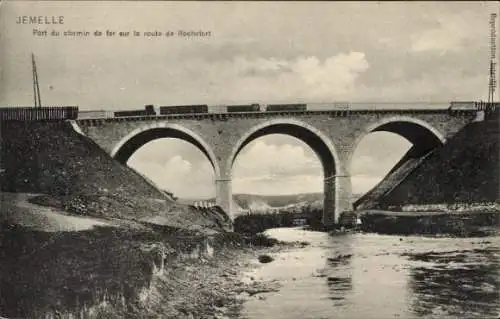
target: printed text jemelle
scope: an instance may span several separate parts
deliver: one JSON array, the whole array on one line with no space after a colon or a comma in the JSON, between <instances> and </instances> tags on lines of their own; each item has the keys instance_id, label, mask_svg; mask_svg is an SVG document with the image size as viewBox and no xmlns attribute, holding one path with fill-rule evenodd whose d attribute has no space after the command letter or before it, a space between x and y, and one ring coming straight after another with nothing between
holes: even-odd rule
<instances>
[{"instance_id":1,"label":"printed text jemelle","mask_svg":"<svg viewBox=\"0 0 500 319\"><path fill-rule=\"evenodd\" d=\"M16 21L17 24L36 24L40 25L45 24L64 24L64 16L17 16Z\"/></svg>"}]
</instances>

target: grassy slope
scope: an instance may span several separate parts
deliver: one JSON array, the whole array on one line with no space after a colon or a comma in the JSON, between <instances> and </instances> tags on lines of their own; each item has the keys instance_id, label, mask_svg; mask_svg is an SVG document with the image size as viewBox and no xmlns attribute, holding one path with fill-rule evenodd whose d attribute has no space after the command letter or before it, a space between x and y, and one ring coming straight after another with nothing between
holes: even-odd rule
<instances>
[{"instance_id":1,"label":"grassy slope","mask_svg":"<svg viewBox=\"0 0 500 319\"><path fill-rule=\"evenodd\" d=\"M128 223L119 223L124 227L100 227L83 231L59 232L35 231L0 218L0 314L12 318L28 318L57 317L56 313L68 314L91 313L90 308L106 300L117 313L110 317L105 315L100 318L144 318L143 314L134 310L140 291L150 285L154 271L160 264L172 262L181 254L187 254L207 240L205 233L179 229L200 226L215 227L224 217L211 210L198 210L169 201L164 195L132 170L113 160L92 141L76 133L68 123L28 123L0 123L1 140L0 149L0 167L5 170L0 176L0 187L2 191L23 193L27 192L45 194L38 201L48 205L61 207L76 214L127 219L140 219L157 217L171 227L152 225L148 227L127 227ZM179 278L168 277L175 283Z\"/></svg>"},{"instance_id":2,"label":"grassy slope","mask_svg":"<svg viewBox=\"0 0 500 319\"><path fill-rule=\"evenodd\" d=\"M180 285L189 286L193 283L182 280L182 272L189 262L197 263L196 254L204 254L200 250L207 240L206 236L167 227L159 228L153 231L149 229L137 230L109 227L100 227L90 230L75 232L61 232L53 233L36 231L19 226L0 223L0 310L0 314L9 318L59 318L56 313L63 314L62 318L76 318L78 314L87 314L86 318L150 318L146 309L136 309L142 305L139 298L141 290L150 287L154 273L164 265L166 269L164 283L168 288ZM222 232L208 238L219 253L223 246L230 246L238 242L238 238L234 237L234 243L227 244L229 239ZM111 314L96 315L90 316L92 308L103 302L106 299ZM167 300L172 299L172 292L168 289L162 289L160 297ZM181 273L171 274L174 264ZM175 294L176 299L191 297ZM187 260L190 254L195 254L192 260ZM179 318L179 316L170 316L166 318ZM172 311L171 307L165 309Z\"/></svg>"},{"instance_id":3,"label":"grassy slope","mask_svg":"<svg viewBox=\"0 0 500 319\"><path fill-rule=\"evenodd\" d=\"M144 219L160 216L167 224L178 227L189 226L195 224L203 226L216 226L223 218L209 211L203 214L190 207L174 203L161 192L134 171L109 157L107 153L91 140L75 132L69 123L26 123L6 122L1 124L1 165L4 170L0 179L1 191L39 193L49 195L39 202L60 207L77 214L130 219Z\"/></svg>"},{"instance_id":4,"label":"grassy slope","mask_svg":"<svg viewBox=\"0 0 500 319\"><path fill-rule=\"evenodd\" d=\"M499 131L498 113L484 122L471 123L451 139L443 147L432 154L401 183L381 200L383 207L398 206L409 204L434 204L460 202L469 203L500 202L499 167L499 147L498 143Z\"/></svg>"}]
</instances>

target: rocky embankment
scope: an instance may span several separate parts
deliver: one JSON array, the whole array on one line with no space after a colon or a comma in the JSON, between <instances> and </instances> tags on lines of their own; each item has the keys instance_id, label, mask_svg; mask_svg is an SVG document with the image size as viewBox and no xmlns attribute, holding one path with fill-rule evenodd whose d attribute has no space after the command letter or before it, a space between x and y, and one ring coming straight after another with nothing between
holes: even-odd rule
<instances>
[{"instance_id":1,"label":"rocky embankment","mask_svg":"<svg viewBox=\"0 0 500 319\"><path fill-rule=\"evenodd\" d=\"M449 140L446 144L421 158L416 165L398 164L399 168L394 170L370 193L358 200L356 206L361 209L357 212L363 223L362 229L368 231L391 234L440 234L464 237L485 235L492 232L497 232L500 227L500 212L499 129L499 114L498 110L488 114L485 121L471 123ZM415 162L415 156L402 159Z\"/></svg>"}]
</instances>

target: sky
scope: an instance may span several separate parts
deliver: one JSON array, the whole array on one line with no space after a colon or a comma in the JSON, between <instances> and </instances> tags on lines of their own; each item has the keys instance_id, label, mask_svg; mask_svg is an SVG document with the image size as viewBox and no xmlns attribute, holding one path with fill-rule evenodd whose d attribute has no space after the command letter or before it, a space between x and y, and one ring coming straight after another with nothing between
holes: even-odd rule
<instances>
[{"instance_id":1,"label":"sky","mask_svg":"<svg viewBox=\"0 0 500 319\"><path fill-rule=\"evenodd\" d=\"M30 54L35 53L43 105L77 105L83 110L107 109L112 110L141 108L145 105L214 104L260 102L395 101L442 101L487 99L489 52L489 13L499 11L499 2L164 2L98 2L2 1L0 11L0 106L33 105ZM322 190L321 167L313 152L302 142L286 136L267 136L250 143L236 160L233 176L233 192L276 193L315 192ZM184 197L213 197L213 173L208 162L196 148L180 140L157 140L139 149L128 164L147 175L160 185ZM366 137L356 151L351 167L353 190L362 193L372 187L409 148L408 141L389 133L373 133ZM63 16L64 24L56 25L16 24L17 16ZM175 32L179 30L208 32L210 36L144 36L145 32ZM106 36L106 30L117 32L140 32L139 36ZM61 32L59 37L35 35L33 29ZM85 37L64 35L64 31L88 31L92 35ZM291 159L283 165L275 161L277 157ZM92 36L98 30L105 33L99 37ZM263 151L271 156L259 156Z\"/></svg>"}]
</instances>

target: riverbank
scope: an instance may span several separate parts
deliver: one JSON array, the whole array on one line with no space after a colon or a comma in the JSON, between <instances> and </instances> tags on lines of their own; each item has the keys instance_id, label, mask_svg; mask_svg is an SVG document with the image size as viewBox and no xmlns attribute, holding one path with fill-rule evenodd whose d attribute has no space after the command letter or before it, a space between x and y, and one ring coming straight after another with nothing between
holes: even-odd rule
<instances>
[{"instance_id":1,"label":"riverbank","mask_svg":"<svg viewBox=\"0 0 500 319\"><path fill-rule=\"evenodd\" d=\"M408 211L402 212L375 210L362 211L357 213L361 221L360 229L365 232L369 232L385 234L410 235L414 234L427 235L438 235L460 237L470 237L485 236L500 232L500 210L496 209L461 211Z\"/></svg>"},{"instance_id":2,"label":"riverbank","mask_svg":"<svg viewBox=\"0 0 500 319\"><path fill-rule=\"evenodd\" d=\"M262 236L244 237L237 234L222 231L204 230L196 231L110 218L83 217L53 208L32 203L30 198L36 198L36 194L7 194L3 193L0 217L0 316L7 318L72 318L80 316L87 318L142 318L149 317L172 318L220 318L237 316L238 310L245 299L257 298L260 292L274 290L272 283L263 283L256 278L242 277L241 271L259 265L259 255L271 253L288 246Z\"/></svg>"},{"instance_id":3,"label":"riverbank","mask_svg":"<svg viewBox=\"0 0 500 319\"><path fill-rule=\"evenodd\" d=\"M117 219L74 216L70 213L32 203L28 199L35 195L18 194L5 196L0 227L0 316L8 318L73 318L78 315L90 318L239 318L248 314L247 305L269 309L255 312L274 318L282 300L272 309L267 308L277 290L286 294L301 286L294 286L302 281L319 283L327 279L328 287L339 288L335 295L342 293L343 281L322 269L325 264L338 265L349 263L351 258L364 258L365 251L353 253L354 246L366 244L363 238L374 238L369 234L339 234L331 236L324 232L310 232L299 229L278 229L266 231L274 240L264 236L247 237L222 231L209 233ZM410 244L398 257L413 256L416 238L403 239L389 236L385 239L392 248ZM297 291L293 295L297 303L312 292ZM323 248L328 241L333 247L332 252ZM270 268L273 273L272 277L265 274ZM262 254L272 258L261 258Z\"/></svg>"},{"instance_id":4,"label":"riverbank","mask_svg":"<svg viewBox=\"0 0 500 319\"><path fill-rule=\"evenodd\" d=\"M214 253L214 257L190 262L178 262L171 264L153 278L150 288L144 291L141 296L141 306L138 317L143 318L147 316L162 318L239 318L243 303L249 300L263 300L262 293L275 292L279 290L279 284L274 281L267 281L243 273L259 267L259 256L276 253L285 248L276 246L272 248L248 248L224 249Z\"/></svg>"},{"instance_id":5,"label":"riverbank","mask_svg":"<svg viewBox=\"0 0 500 319\"><path fill-rule=\"evenodd\" d=\"M0 268L0 316L7 318L72 318L79 316L94 318L236 318L244 301L259 297L260 293L274 291L278 288L274 282L264 282L258 278L243 276L241 272L259 267L259 256L276 253L287 246L261 247L251 246L242 239L232 235L188 238L179 233L161 234L152 231L126 230L116 227L100 227L92 230L60 232L41 232L4 224L1 229L0 254L2 261Z\"/></svg>"},{"instance_id":6,"label":"riverbank","mask_svg":"<svg viewBox=\"0 0 500 319\"><path fill-rule=\"evenodd\" d=\"M40 122L2 122L0 133L2 168L0 172L1 203L0 220L0 317L13 318L144 318L155 312L171 314L171 318L194 317L206 312L209 303L226 294L214 288L187 290L182 287L204 280L195 276L205 273L224 278L216 286L233 285L233 276L225 276L220 271L238 268L237 256L253 244L272 244L263 238L247 238L227 232L229 217L219 208L201 209L177 203L133 170L113 159L93 141L80 134L67 122L48 123ZM155 308L151 290L156 284L164 306ZM176 304L169 303L174 296L181 298Z\"/></svg>"}]
</instances>

